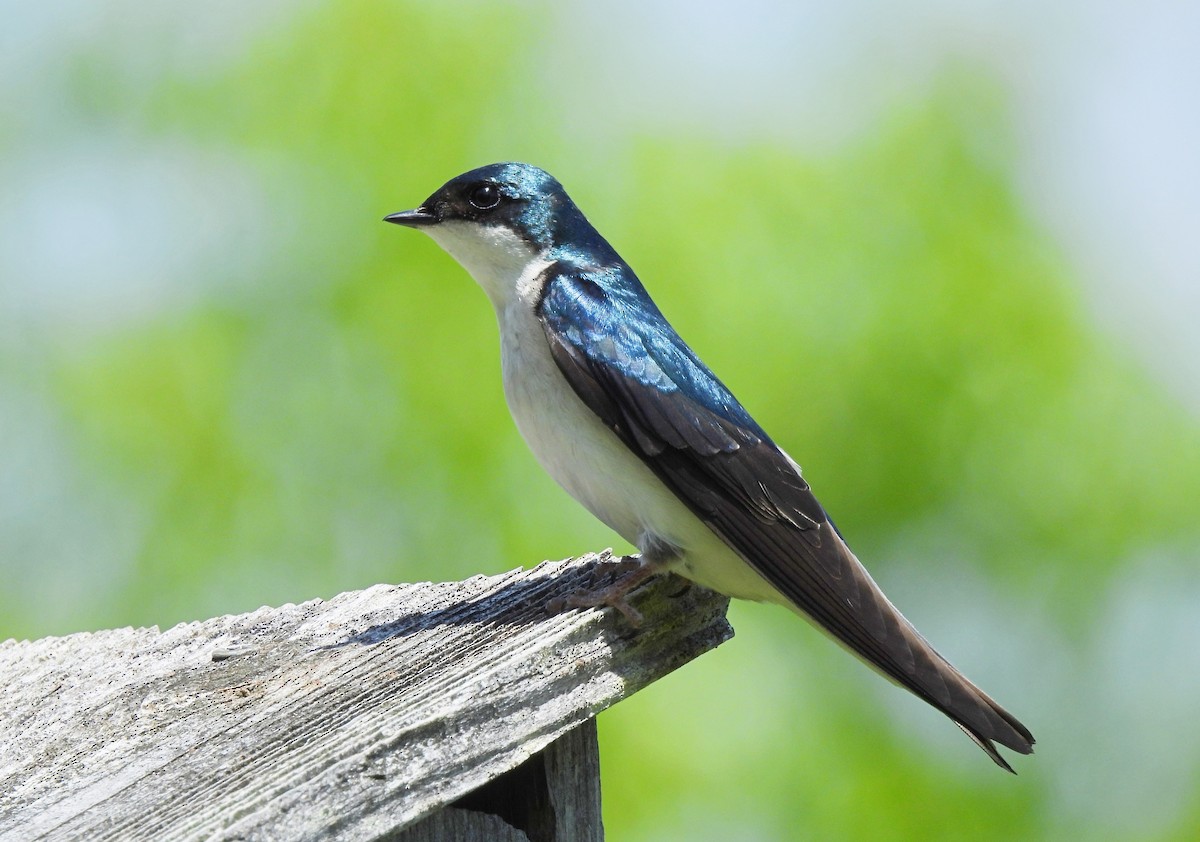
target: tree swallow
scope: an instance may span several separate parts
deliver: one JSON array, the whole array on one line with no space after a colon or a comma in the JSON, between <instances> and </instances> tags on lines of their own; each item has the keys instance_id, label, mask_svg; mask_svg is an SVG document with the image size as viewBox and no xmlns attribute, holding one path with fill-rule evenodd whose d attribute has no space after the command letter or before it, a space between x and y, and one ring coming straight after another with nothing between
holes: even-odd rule
<instances>
[{"instance_id":1,"label":"tree swallow","mask_svg":"<svg viewBox=\"0 0 1200 842\"><path fill-rule=\"evenodd\" d=\"M552 175L524 163L501 163L473 170L450 180L416 209L388 215L385 221L423 230L471 274L491 300L499 323L504 391L517 426L542 467L584 507L641 551L641 566L606 590L570 599L569 606L610 604L637 618L623 598L633 587L656 573L668 570L727 596L780 604L810 620L875 669L947 715L1002 768L1013 771L993 743L1029 755L1034 742L1030 731L937 653L891 603L849 548L804 479L796 462L780 449L668 323L630 267L591 225Z\"/></svg>"}]
</instances>

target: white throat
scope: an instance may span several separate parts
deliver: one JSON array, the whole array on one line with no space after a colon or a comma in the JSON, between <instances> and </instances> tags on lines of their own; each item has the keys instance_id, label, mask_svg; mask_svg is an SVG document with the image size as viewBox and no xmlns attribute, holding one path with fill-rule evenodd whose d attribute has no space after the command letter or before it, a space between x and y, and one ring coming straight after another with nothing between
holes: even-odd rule
<instances>
[{"instance_id":1,"label":"white throat","mask_svg":"<svg viewBox=\"0 0 1200 842\"><path fill-rule=\"evenodd\" d=\"M515 303L520 302L532 307L536 301L537 291L531 288L550 261L539 251L506 227L448 220L425 230L437 244L462 265L487 294L499 317Z\"/></svg>"}]
</instances>

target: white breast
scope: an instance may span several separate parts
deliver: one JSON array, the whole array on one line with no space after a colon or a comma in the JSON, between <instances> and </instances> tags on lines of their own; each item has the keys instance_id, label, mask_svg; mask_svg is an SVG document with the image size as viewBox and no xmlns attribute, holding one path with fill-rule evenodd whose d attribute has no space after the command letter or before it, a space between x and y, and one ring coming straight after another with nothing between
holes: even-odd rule
<instances>
[{"instance_id":1,"label":"white breast","mask_svg":"<svg viewBox=\"0 0 1200 842\"><path fill-rule=\"evenodd\" d=\"M544 469L578 501L633 545L640 546L647 531L680 546L686 538L686 524L696 521L690 512L576 395L552 358L545 333L532 308L518 300L497 314L500 325L504 391L511 413L523 437Z\"/></svg>"},{"instance_id":2,"label":"white breast","mask_svg":"<svg viewBox=\"0 0 1200 842\"><path fill-rule=\"evenodd\" d=\"M765 601L788 603L688 509L654 474L576 395L553 359L543 327L535 315L533 303L518 299L496 313L500 325L504 390L511 413L521 433L540 464L572 497L633 545L643 549L652 541L666 541L683 551L674 568L687 578L730 596Z\"/></svg>"}]
</instances>

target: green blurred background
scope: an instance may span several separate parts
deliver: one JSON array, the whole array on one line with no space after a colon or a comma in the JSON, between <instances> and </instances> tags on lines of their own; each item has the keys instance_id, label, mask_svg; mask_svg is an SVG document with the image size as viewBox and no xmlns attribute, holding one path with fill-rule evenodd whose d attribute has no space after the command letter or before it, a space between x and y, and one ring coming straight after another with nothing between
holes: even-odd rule
<instances>
[{"instance_id":1,"label":"green blurred background","mask_svg":"<svg viewBox=\"0 0 1200 842\"><path fill-rule=\"evenodd\" d=\"M75 2L4 5L0 72L0 639L189 620L330 595L380 582L455 579L602 548L618 542L541 473L514 430L501 397L494 318L482 292L428 239L381 224L382 215L416 205L451 175L494 160L528 160L552 171L639 274L681 332L794 457L875 577L936 646L1028 723L1039 751L1006 777L944 719L872 674L783 610L734 604L735 640L600 717L606 826L611 840L965 839L1200 839L1200 583L1194 573L1200 541L1200 350L1196 343L1197 61L1178 34L1197 16L1181 5L1061 4L1051 14L991 5L750 3L725 11L680 3L302 2Z\"/></svg>"}]
</instances>

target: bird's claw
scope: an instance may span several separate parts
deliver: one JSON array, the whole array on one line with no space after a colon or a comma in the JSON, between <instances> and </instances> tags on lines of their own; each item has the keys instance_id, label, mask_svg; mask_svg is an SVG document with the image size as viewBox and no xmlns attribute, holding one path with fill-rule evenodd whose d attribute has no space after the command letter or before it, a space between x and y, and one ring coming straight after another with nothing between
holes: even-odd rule
<instances>
[{"instance_id":1,"label":"bird's claw","mask_svg":"<svg viewBox=\"0 0 1200 842\"><path fill-rule=\"evenodd\" d=\"M619 611L634 628L640 627L644 620L643 615L629 603L625 593L611 593L613 586L601 590L580 592L551 599L546 606L548 612L556 614L569 609L580 608L612 607Z\"/></svg>"},{"instance_id":2,"label":"bird's claw","mask_svg":"<svg viewBox=\"0 0 1200 842\"><path fill-rule=\"evenodd\" d=\"M641 584L659 572L659 565L634 558L623 558L618 563L605 565L606 572L615 571L619 576L615 582L602 588L581 591L568 595L553 598L546 603L547 612L555 614L574 608L611 607L619 611L634 628L639 628L644 621L644 616L628 602L628 595Z\"/></svg>"}]
</instances>

